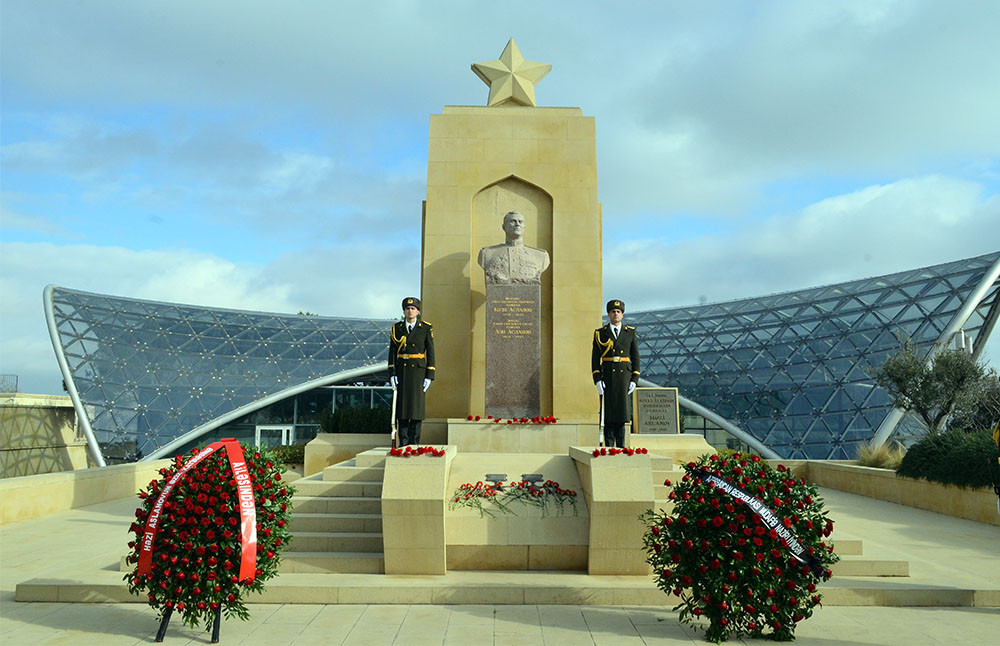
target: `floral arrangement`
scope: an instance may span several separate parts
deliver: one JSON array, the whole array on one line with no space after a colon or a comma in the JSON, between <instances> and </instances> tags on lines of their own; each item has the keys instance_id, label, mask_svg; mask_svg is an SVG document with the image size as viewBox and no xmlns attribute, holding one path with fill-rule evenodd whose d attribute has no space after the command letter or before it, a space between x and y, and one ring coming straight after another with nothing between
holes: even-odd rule
<instances>
[{"instance_id":1,"label":"floral arrangement","mask_svg":"<svg viewBox=\"0 0 1000 646\"><path fill-rule=\"evenodd\" d=\"M579 515L576 503L577 491L561 488L558 482L548 480L537 486L528 481L511 481L505 486L503 482L489 483L478 482L461 484L454 494L449 508L467 507L477 509L481 516L495 517L497 513L512 515L516 513L510 506L515 502L540 507L543 517L556 507L562 516L564 504L568 502L573 507L573 515Z\"/></svg>"},{"instance_id":2,"label":"floral arrangement","mask_svg":"<svg viewBox=\"0 0 1000 646\"><path fill-rule=\"evenodd\" d=\"M491 420L494 423L499 423L506 422L506 424L552 424L557 422L557 418L553 416L535 416L530 418L524 417L505 419L501 417L494 418L492 415L487 415L487 420ZM482 417L479 415L467 415L467 421L481 421Z\"/></svg>"},{"instance_id":3,"label":"floral arrangement","mask_svg":"<svg viewBox=\"0 0 1000 646\"><path fill-rule=\"evenodd\" d=\"M285 468L271 450L224 440L184 456L176 456L171 466L159 469L160 476L137 493L142 505L135 510L135 520L128 529L132 536L127 562L136 566L124 576L131 594L143 594L164 622L176 611L192 629L202 622L207 629L221 610L228 617L250 618L244 599L248 592L263 592L265 582L276 575L281 553L289 544L290 501L295 489L281 482Z\"/></svg>"},{"instance_id":4,"label":"floral arrangement","mask_svg":"<svg viewBox=\"0 0 1000 646\"><path fill-rule=\"evenodd\" d=\"M408 445L401 448L393 448L389 450L389 455L396 457L400 457L407 458L417 456L425 455L429 457L442 457L446 454L444 449L437 449L431 446L418 446Z\"/></svg>"},{"instance_id":5,"label":"floral arrangement","mask_svg":"<svg viewBox=\"0 0 1000 646\"><path fill-rule=\"evenodd\" d=\"M832 576L829 566L840 559L824 540L833 531L833 522L827 517L815 486L794 478L782 464L775 469L757 456L734 454L704 456L687 465L686 473L668 497L676 502L671 513L648 511L641 517L649 528L643 540L658 588L679 597L680 621L694 624L701 616L710 622L705 638L716 643L741 634L784 641L794 639L795 624L809 617L822 598L816 585Z\"/></svg>"},{"instance_id":6,"label":"floral arrangement","mask_svg":"<svg viewBox=\"0 0 1000 646\"><path fill-rule=\"evenodd\" d=\"M648 450L645 448L610 448L602 447L600 448L595 448L592 452L593 457L623 455L631 456L637 454L647 454Z\"/></svg>"}]
</instances>

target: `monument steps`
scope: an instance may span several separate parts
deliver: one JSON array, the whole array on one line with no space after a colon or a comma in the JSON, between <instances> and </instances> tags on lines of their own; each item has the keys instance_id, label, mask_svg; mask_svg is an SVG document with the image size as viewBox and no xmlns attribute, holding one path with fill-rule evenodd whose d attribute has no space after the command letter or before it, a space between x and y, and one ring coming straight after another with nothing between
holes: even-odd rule
<instances>
[{"instance_id":1,"label":"monument steps","mask_svg":"<svg viewBox=\"0 0 1000 646\"><path fill-rule=\"evenodd\" d=\"M371 502L367 499L358 499L357 510L348 510L342 513L297 513L293 514L289 528L294 535L300 532L325 532L335 525L340 531L349 532L381 532L382 524L382 518L377 505L367 505ZM342 502L346 499L336 499L337 504Z\"/></svg>"},{"instance_id":2,"label":"monument steps","mask_svg":"<svg viewBox=\"0 0 1000 646\"><path fill-rule=\"evenodd\" d=\"M382 483L384 476L384 466L359 466L354 464L354 460L352 459L345 462L325 468L323 472L323 482L362 482L369 483L373 482Z\"/></svg>"},{"instance_id":3,"label":"monument steps","mask_svg":"<svg viewBox=\"0 0 1000 646\"><path fill-rule=\"evenodd\" d=\"M280 573L352 573L379 574L384 572L381 496L385 454L381 451L363 458L361 464L354 458L326 468L321 472L295 481L297 491L292 501L293 513L290 528L293 539L279 567Z\"/></svg>"},{"instance_id":4,"label":"monument steps","mask_svg":"<svg viewBox=\"0 0 1000 646\"><path fill-rule=\"evenodd\" d=\"M268 582L262 596L253 595L251 603L324 604L507 604L511 605L558 604L597 606L671 606L677 600L657 589L650 576L591 576L584 573L532 571L518 572L450 572L443 576L417 575L383 575L381 560L366 554L355 554L351 565L358 568L373 567L371 572L330 573L323 567L343 567L325 554L291 553L282 557L279 576ZM820 587L824 606L883 606L1000 608L1000 591L995 588L983 589L881 578L851 578L835 577ZM93 573L87 580L36 578L16 584L16 601L63 602L144 602L141 597L130 595L118 572L102 570Z\"/></svg>"},{"instance_id":5,"label":"monument steps","mask_svg":"<svg viewBox=\"0 0 1000 646\"><path fill-rule=\"evenodd\" d=\"M330 481L323 480L321 474L315 474L295 481L293 485L296 489L296 497L330 496L335 497L358 497L381 498L382 481L360 481L356 482Z\"/></svg>"},{"instance_id":6,"label":"monument steps","mask_svg":"<svg viewBox=\"0 0 1000 646\"><path fill-rule=\"evenodd\" d=\"M369 552L289 552L284 555L279 565L280 580L287 574L313 573L322 574L382 574L384 570L384 558L381 553Z\"/></svg>"},{"instance_id":7,"label":"monument steps","mask_svg":"<svg viewBox=\"0 0 1000 646\"><path fill-rule=\"evenodd\" d=\"M350 532L335 531L337 532L295 532L288 551L295 552L366 552L381 553L383 549L382 533Z\"/></svg>"}]
</instances>

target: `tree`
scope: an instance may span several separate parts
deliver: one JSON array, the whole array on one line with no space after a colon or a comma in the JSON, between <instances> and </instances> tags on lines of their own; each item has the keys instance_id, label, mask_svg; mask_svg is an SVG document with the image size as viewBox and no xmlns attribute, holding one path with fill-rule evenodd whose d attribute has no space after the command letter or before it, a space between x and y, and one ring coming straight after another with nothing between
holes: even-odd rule
<instances>
[{"instance_id":1,"label":"tree","mask_svg":"<svg viewBox=\"0 0 1000 646\"><path fill-rule=\"evenodd\" d=\"M888 391L896 408L917 414L931 433L937 432L952 415L965 416L976 411L988 386L987 379L996 377L969 354L960 350L945 350L938 353L929 361L921 357L915 349L911 339L901 339L899 350L887 359L880 368L869 371L877 384Z\"/></svg>"}]
</instances>

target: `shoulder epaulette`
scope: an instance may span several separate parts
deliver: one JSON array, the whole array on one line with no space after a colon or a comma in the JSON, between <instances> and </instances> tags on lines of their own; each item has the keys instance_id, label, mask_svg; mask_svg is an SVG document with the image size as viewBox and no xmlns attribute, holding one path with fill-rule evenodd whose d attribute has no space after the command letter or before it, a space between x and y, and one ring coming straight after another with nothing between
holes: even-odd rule
<instances>
[{"instance_id":1,"label":"shoulder epaulette","mask_svg":"<svg viewBox=\"0 0 1000 646\"><path fill-rule=\"evenodd\" d=\"M423 320L421 322L429 327L433 326L432 325L429 321Z\"/></svg>"},{"instance_id":2,"label":"shoulder epaulette","mask_svg":"<svg viewBox=\"0 0 1000 646\"><path fill-rule=\"evenodd\" d=\"M629 326L627 325L623 327L627 330L633 330L636 329L632 326Z\"/></svg>"}]
</instances>

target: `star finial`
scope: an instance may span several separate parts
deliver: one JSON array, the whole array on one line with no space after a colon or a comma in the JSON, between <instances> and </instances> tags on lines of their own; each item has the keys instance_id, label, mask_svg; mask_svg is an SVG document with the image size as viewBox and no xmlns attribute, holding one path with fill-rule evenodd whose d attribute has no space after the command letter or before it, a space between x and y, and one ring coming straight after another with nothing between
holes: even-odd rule
<instances>
[{"instance_id":1,"label":"star finial","mask_svg":"<svg viewBox=\"0 0 1000 646\"><path fill-rule=\"evenodd\" d=\"M534 87L551 69L551 65L525 60L511 37L498 60L473 64L471 68L490 88L488 103L489 107L513 104L535 107Z\"/></svg>"}]
</instances>

